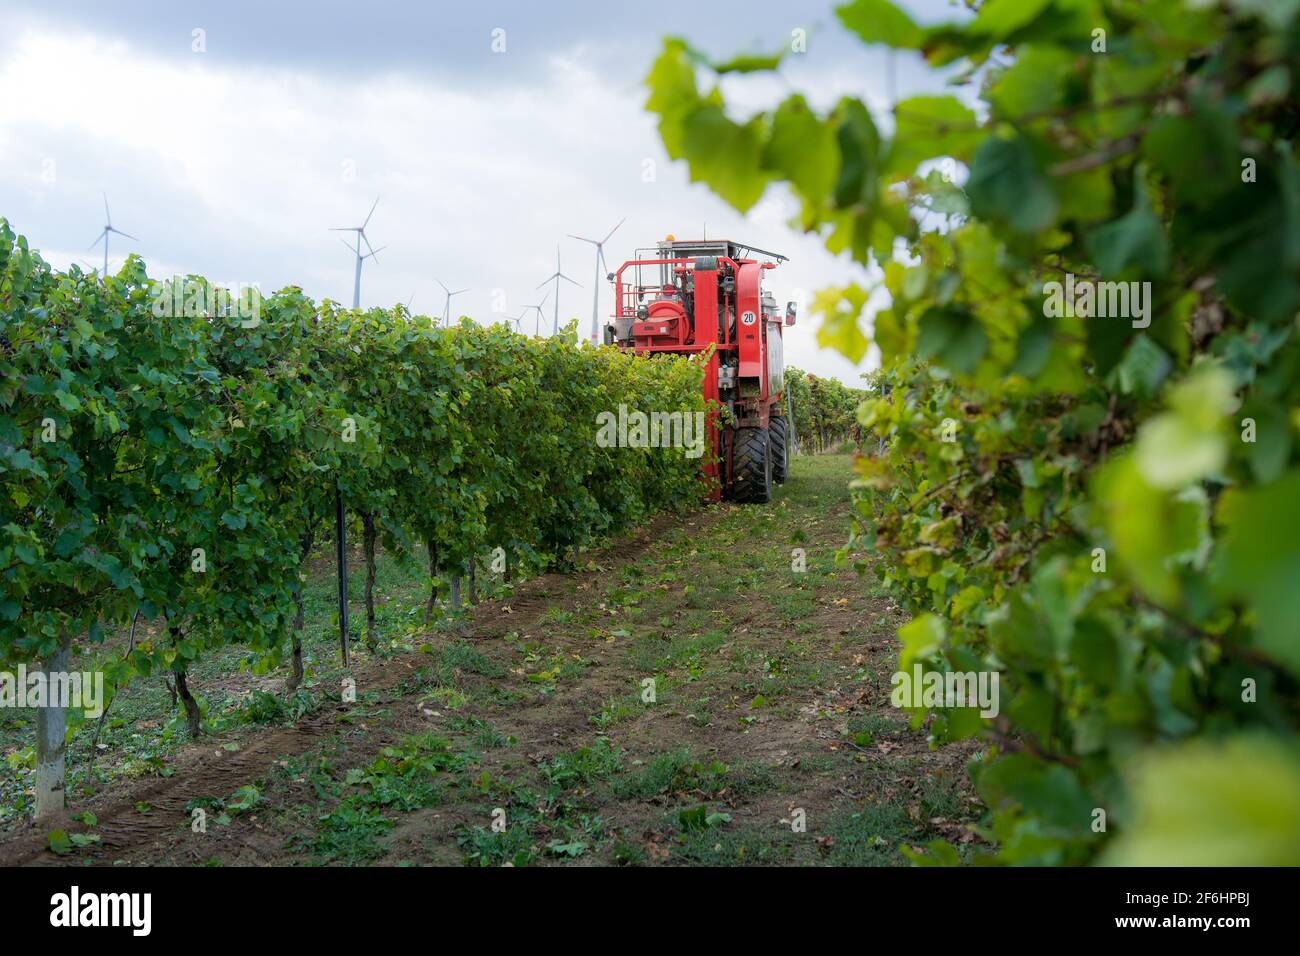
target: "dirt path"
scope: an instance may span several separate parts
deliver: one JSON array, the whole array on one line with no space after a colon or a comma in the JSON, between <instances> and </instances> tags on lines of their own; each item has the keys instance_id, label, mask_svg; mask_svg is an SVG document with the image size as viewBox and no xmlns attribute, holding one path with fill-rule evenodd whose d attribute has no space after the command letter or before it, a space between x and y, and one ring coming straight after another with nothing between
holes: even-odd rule
<instances>
[{"instance_id":1,"label":"dirt path","mask_svg":"<svg viewBox=\"0 0 1300 956\"><path fill-rule=\"evenodd\" d=\"M940 836L969 841L967 823L975 811L961 767L963 752L932 752L887 701L899 613L850 567L833 562L847 523L847 458L802 459L771 507L718 507L658 522L603 551L574 575L549 575L527 582L506 600L478 605L463 634L434 633L419 650L359 667L356 704L329 701L293 726L246 737L232 753L215 740L188 748L174 763L175 773L90 802L96 824L68 826L100 841L63 857L47 851L45 831L19 831L0 847L0 864L86 862L103 864L474 863L478 864L905 863L898 849ZM191 826L196 807L208 815L204 833Z\"/></svg>"}]
</instances>

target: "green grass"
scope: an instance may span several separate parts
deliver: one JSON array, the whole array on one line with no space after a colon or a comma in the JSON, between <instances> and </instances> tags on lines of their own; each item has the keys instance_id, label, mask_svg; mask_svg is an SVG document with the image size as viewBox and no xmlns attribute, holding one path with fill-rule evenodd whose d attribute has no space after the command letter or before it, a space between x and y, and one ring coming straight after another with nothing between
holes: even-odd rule
<instances>
[{"instance_id":1,"label":"green grass","mask_svg":"<svg viewBox=\"0 0 1300 956\"><path fill-rule=\"evenodd\" d=\"M688 633L675 637L659 632L637 638L633 645L631 659L633 666L649 675L683 667L688 668L693 660L698 666L700 659L717 651L730 638L726 632L717 628L700 633Z\"/></svg>"},{"instance_id":2,"label":"green grass","mask_svg":"<svg viewBox=\"0 0 1300 956\"><path fill-rule=\"evenodd\" d=\"M484 826L462 827L457 831L457 842L462 852L465 864L469 866L500 866L508 863L513 866L526 866L536 859L538 853L531 829L517 823L498 832Z\"/></svg>"},{"instance_id":3,"label":"green grass","mask_svg":"<svg viewBox=\"0 0 1300 956\"><path fill-rule=\"evenodd\" d=\"M297 844L315 857L317 862L355 864L379 860L387 851L382 837L394 826L393 814L437 805L443 800L447 787L445 777L464 768L472 759L471 755L453 752L451 741L429 734L409 736L396 746L386 747L366 767L350 769L340 778L326 765L316 765L318 793L321 787L340 798L331 810L318 816L312 836L298 839ZM328 778L329 784L319 780L321 774Z\"/></svg>"},{"instance_id":4,"label":"green grass","mask_svg":"<svg viewBox=\"0 0 1300 956\"><path fill-rule=\"evenodd\" d=\"M963 812L958 791L951 780L923 778L920 798L911 806L896 802L868 801L858 810L841 812L827 822L826 831L833 841L827 861L834 865L865 866L903 866L909 862L901 854L900 847L922 844L938 836L929 821L936 818L958 819Z\"/></svg>"},{"instance_id":5,"label":"green grass","mask_svg":"<svg viewBox=\"0 0 1300 956\"><path fill-rule=\"evenodd\" d=\"M620 751L606 738L601 737L591 747L583 747L571 752L558 754L549 761L541 764L539 769L544 780L554 787L564 789L579 785L589 787L596 781L610 776L620 769L622 760Z\"/></svg>"},{"instance_id":6,"label":"green grass","mask_svg":"<svg viewBox=\"0 0 1300 956\"><path fill-rule=\"evenodd\" d=\"M671 852L674 862L703 866L777 865L809 861L816 845L806 834L796 834L778 826L755 827L730 823L721 826L690 831L679 836Z\"/></svg>"},{"instance_id":7,"label":"green grass","mask_svg":"<svg viewBox=\"0 0 1300 956\"><path fill-rule=\"evenodd\" d=\"M757 765L730 766L720 761L705 761L695 758L688 748L680 748L656 756L640 768L612 782L612 794L619 799L649 800L658 796L692 792L707 797L714 797L727 792L736 795L754 795L771 789L774 784L771 772Z\"/></svg>"},{"instance_id":8,"label":"green grass","mask_svg":"<svg viewBox=\"0 0 1300 956\"><path fill-rule=\"evenodd\" d=\"M606 701L598 713L588 718L589 723L601 730L606 730L613 726L640 715L645 708L636 694L619 698L612 698Z\"/></svg>"},{"instance_id":9,"label":"green grass","mask_svg":"<svg viewBox=\"0 0 1300 956\"><path fill-rule=\"evenodd\" d=\"M470 714L452 716L447 723L448 730L467 735L472 744L482 750L490 750L512 745L515 741L513 737L504 734L487 721Z\"/></svg>"},{"instance_id":10,"label":"green grass","mask_svg":"<svg viewBox=\"0 0 1300 956\"><path fill-rule=\"evenodd\" d=\"M908 726L905 721L884 714L870 713L851 717L847 722L848 739L859 747L868 747L883 739L908 731Z\"/></svg>"}]
</instances>

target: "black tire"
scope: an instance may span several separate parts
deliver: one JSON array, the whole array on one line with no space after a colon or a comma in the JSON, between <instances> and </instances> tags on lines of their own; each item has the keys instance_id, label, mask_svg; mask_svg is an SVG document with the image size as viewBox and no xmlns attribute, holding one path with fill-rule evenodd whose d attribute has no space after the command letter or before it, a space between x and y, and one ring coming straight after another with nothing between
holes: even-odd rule
<instances>
[{"instance_id":1,"label":"black tire","mask_svg":"<svg viewBox=\"0 0 1300 956\"><path fill-rule=\"evenodd\" d=\"M769 429L753 428L736 429L733 446L733 481L731 498L741 504L764 504L770 502L772 483L772 463L769 451Z\"/></svg>"},{"instance_id":2,"label":"black tire","mask_svg":"<svg viewBox=\"0 0 1300 956\"><path fill-rule=\"evenodd\" d=\"M769 419L769 436L770 454L772 462L772 479L778 484L783 484L788 476L788 438L787 421L782 417L774 416Z\"/></svg>"}]
</instances>

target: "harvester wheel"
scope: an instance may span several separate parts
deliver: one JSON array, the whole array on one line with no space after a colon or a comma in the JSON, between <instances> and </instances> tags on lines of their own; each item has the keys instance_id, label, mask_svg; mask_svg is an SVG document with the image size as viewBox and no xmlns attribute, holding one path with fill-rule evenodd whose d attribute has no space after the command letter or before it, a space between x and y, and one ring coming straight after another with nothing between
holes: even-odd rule
<instances>
[{"instance_id":1,"label":"harvester wheel","mask_svg":"<svg viewBox=\"0 0 1300 956\"><path fill-rule=\"evenodd\" d=\"M774 416L769 419L769 437L770 455L772 462L772 478L778 484L783 484L788 476L788 442L787 421L782 417Z\"/></svg>"},{"instance_id":2,"label":"harvester wheel","mask_svg":"<svg viewBox=\"0 0 1300 956\"><path fill-rule=\"evenodd\" d=\"M764 504L770 502L772 482L772 461L769 451L769 429L751 427L736 429L733 448L733 479L732 498L739 503Z\"/></svg>"}]
</instances>

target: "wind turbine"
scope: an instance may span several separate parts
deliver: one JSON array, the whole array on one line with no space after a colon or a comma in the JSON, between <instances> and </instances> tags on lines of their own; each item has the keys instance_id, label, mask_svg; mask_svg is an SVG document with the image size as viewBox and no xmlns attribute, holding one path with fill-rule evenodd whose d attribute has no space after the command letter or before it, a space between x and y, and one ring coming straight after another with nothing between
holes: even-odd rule
<instances>
[{"instance_id":1,"label":"wind turbine","mask_svg":"<svg viewBox=\"0 0 1300 956\"><path fill-rule=\"evenodd\" d=\"M553 335L558 334L558 309L560 282L561 278L580 288L580 284L576 283L573 279L562 273L560 262L560 250L557 244L557 271L543 281L537 288L541 287L552 281L555 281L555 295L553 325Z\"/></svg>"},{"instance_id":2,"label":"wind turbine","mask_svg":"<svg viewBox=\"0 0 1300 956\"><path fill-rule=\"evenodd\" d=\"M525 306L523 311L520 316L520 319L524 318L529 312L535 310L537 314L535 326L535 337L540 336L540 322L544 315L543 310L545 303L549 297L549 291L538 304Z\"/></svg>"},{"instance_id":3,"label":"wind turbine","mask_svg":"<svg viewBox=\"0 0 1300 956\"><path fill-rule=\"evenodd\" d=\"M449 307L451 298L459 294L469 291L468 288L452 291L440 281L435 279L438 285L443 289L446 294L444 313L443 319L445 325L449 327Z\"/></svg>"},{"instance_id":4,"label":"wind turbine","mask_svg":"<svg viewBox=\"0 0 1300 956\"><path fill-rule=\"evenodd\" d=\"M103 194L106 216L106 223L98 238L87 248L90 249L102 241L104 245L103 276L107 279L108 257L108 237L110 233L116 233L126 238L138 241L135 237L115 228L111 221L111 215L105 194Z\"/></svg>"},{"instance_id":5,"label":"wind turbine","mask_svg":"<svg viewBox=\"0 0 1300 956\"><path fill-rule=\"evenodd\" d=\"M593 344L599 344L599 308L598 304L599 298L600 282L603 269L607 272L603 251L603 246L626 220L625 216L602 240L595 240L571 234L570 237L594 245L596 254L594 287L593 288L593 309L591 333L591 340Z\"/></svg>"},{"instance_id":6,"label":"wind turbine","mask_svg":"<svg viewBox=\"0 0 1300 956\"><path fill-rule=\"evenodd\" d=\"M382 251L383 247L378 250L373 249L365 233L365 229L368 224L379 201L378 196L373 206L362 225L358 227L334 227L329 231L352 231L357 234L354 252L356 257L355 270L353 309L360 309L360 285L363 260L376 256L378 251ZM361 245L363 241L369 251L365 256L361 255Z\"/></svg>"}]
</instances>

